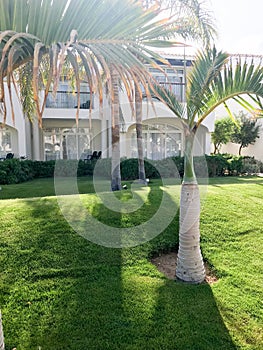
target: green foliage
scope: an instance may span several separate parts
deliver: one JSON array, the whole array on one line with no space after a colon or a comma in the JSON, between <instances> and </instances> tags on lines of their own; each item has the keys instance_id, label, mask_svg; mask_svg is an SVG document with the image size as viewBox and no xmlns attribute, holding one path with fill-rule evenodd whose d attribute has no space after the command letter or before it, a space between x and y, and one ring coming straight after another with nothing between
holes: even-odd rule
<instances>
[{"instance_id":1,"label":"green foliage","mask_svg":"<svg viewBox=\"0 0 263 350\"><path fill-rule=\"evenodd\" d=\"M260 129L260 125L256 125L258 120L249 118L245 113L241 112L240 112L237 118L238 125L235 125L233 133L231 137L231 141L240 145L239 151L239 155L241 155L242 148L246 148L249 144L254 144L257 138L259 138Z\"/></svg>"},{"instance_id":2,"label":"green foliage","mask_svg":"<svg viewBox=\"0 0 263 350\"><path fill-rule=\"evenodd\" d=\"M235 123L233 121L230 117L226 117L215 121L215 126L214 130L211 134L212 141L214 145L214 154L219 153L221 145L227 143L231 140L231 136L234 130Z\"/></svg>"},{"instance_id":3,"label":"green foliage","mask_svg":"<svg viewBox=\"0 0 263 350\"><path fill-rule=\"evenodd\" d=\"M0 184L10 184L19 183L33 179L54 177L54 171L59 177L89 176L102 177L105 179L111 179L111 159L107 158L86 162L82 160L35 161L28 160L22 161L15 159L7 160L0 162ZM194 164L196 175L200 178L209 176L210 177L245 174L251 174L263 172L263 163L251 157L247 157L217 154L215 155L207 155L198 157L194 157ZM184 157L177 157L152 161L145 159L145 166L146 178L152 179L167 178L174 178L183 177L184 169ZM138 179L138 161L136 157L131 159L122 159L121 164L121 175L123 180L134 180Z\"/></svg>"},{"instance_id":4,"label":"green foliage","mask_svg":"<svg viewBox=\"0 0 263 350\"><path fill-rule=\"evenodd\" d=\"M131 78L141 84L147 89L147 83L151 77L144 63L156 66L156 60L161 58L158 53L151 51L149 47L171 47L173 44L165 39L180 36L196 39L202 39L207 42L211 39L209 35L215 32L210 15L200 17L204 10L202 4L197 1L193 4L183 3L185 11L180 11L180 17L176 16L176 21L190 21L190 25L179 26L172 18L160 21L157 16L161 11L158 5L146 11L140 1L120 0L70 0L38 0L32 1L24 0L0 1L0 32L2 36L0 43L0 85L5 76L10 83L14 71L19 68L22 75L19 80L23 108L28 116L32 116L32 84L36 106L36 110L40 124L43 115L42 102L38 98L38 89L43 82L46 94L53 84L55 92L60 75L66 67L70 77L74 77L74 84L79 91L80 78L83 73L91 91L97 91L103 99L102 86L107 85L106 91L110 93L113 85L109 76L111 63L119 73L119 79L129 83L124 84L129 96L134 87ZM29 73L27 63L34 61L33 75ZM6 103L5 91L1 88L1 103ZM87 21L86 15L91 13L92 17ZM178 3L175 9L178 15ZM41 77L41 69L45 71Z\"/></svg>"},{"instance_id":5,"label":"green foliage","mask_svg":"<svg viewBox=\"0 0 263 350\"><path fill-rule=\"evenodd\" d=\"M32 168L28 162L26 161L23 163L16 159L9 159L11 160L6 160L0 163L0 182L1 184L5 184L18 183L30 180L34 178L34 172Z\"/></svg>"},{"instance_id":6,"label":"green foliage","mask_svg":"<svg viewBox=\"0 0 263 350\"><path fill-rule=\"evenodd\" d=\"M210 156L206 155L206 160L207 164L208 172L209 177L224 176L226 171L228 168L228 162L226 157L221 155L215 154L217 155L212 155Z\"/></svg>"},{"instance_id":7,"label":"green foliage","mask_svg":"<svg viewBox=\"0 0 263 350\"><path fill-rule=\"evenodd\" d=\"M263 173L263 162L257 160L253 157L248 157L246 156L242 158L242 173L253 174L259 173Z\"/></svg>"},{"instance_id":8,"label":"green foliage","mask_svg":"<svg viewBox=\"0 0 263 350\"><path fill-rule=\"evenodd\" d=\"M39 161L32 161L30 160L26 162L32 167L34 175L34 178L40 178L53 177L54 175L54 173L55 161L45 161L47 162Z\"/></svg>"}]
</instances>

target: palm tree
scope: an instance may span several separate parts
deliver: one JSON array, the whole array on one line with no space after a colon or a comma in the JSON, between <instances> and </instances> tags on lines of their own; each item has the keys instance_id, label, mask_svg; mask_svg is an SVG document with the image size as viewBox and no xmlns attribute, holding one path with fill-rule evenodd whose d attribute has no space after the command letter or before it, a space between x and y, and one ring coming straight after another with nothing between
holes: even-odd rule
<instances>
[{"instance_id":1,"label":"palm tree","mask_svg":"<svg viewBox=\"0 0 263 350\"><path fill-rule=\"evenodd\" d=\"M210 46L210 42L216 34L212 19L211 13L206 9L204 2L200 2L200 0L165 0L160 2L155 0L142 0L142 4L146 9L156 6L159 12L165 11L169 11L173 23L177 23L174 31L170 36L197 41L202 41L206 46ZM145 171L143 149L142 120L142 95L139 87L135 83L135 105L136 127L137 144L138 154L138 168L139 182L146 185L147 184Z\"/></svg>"},{"instance_id":2,"label":"palm tree","mask_svg":"<svg viewBox=\"0 0 263 350\"><path fill-rule=\"evenodd\" d=\"M112 132L112 159L111 182L111 190L116 191L121 190L121 183L120 160L120 119L119 115L120 115L119 92L119 82L118 75L113 66L111 72L113 87L111 110L112 120L112 124L111 128Z\"/></svg>"},{"instance_id":3,"label":"palm tree","mask_svg":"<svg viewBox=\"0 0 263 350\"><path fill-rule=\"evenodd\" d=\"M142 122L142 96L141 92L138 87L135 86L135 105L136 125L137 149L138 149L138 168L139 182L142 184L147 185L145 170L144 160L143 147L143 143Z\"/></svg>"},{"instance_id":4,"label":"palm tree","mask_svg":"<svg viewBox=\"0 0 263 350\"><path fill-rule=\"evenodd\" d=\"M200 248L200 233L199 229L200 217L200 199L198 187L193 164L193 145L196 133L199 127L206 117L220 105L224 104L230 114L231 112L227 105L228 100L233 99L251 112L262 110L261 98L263 97L263 88L261 83L263 78L263 66L254 66L253 62L249 64L246 62L242 63L240 58L234 65L227 53L222 52L218 52L214 49L199 53L192 69L187 79L186 100L186 104L179 103L171 92L160 87L156 87L159 97L178 118L180 118L183 126L185 143L184 160L184 176L181 191L180 212L179 248L176 274L178 279L192 283L199 283L203 281L205 277L205 273L202 255Z\"/></svg>"},{"instance_id":5,"label":"palm tree","mask_svg":"<svg viewBox=\"0 0 263 350\"><path fill-rule=\"evenodd\" d=\"M127 0L112 0L106 1L88 0L14 0L10 1L0 1L0 101L3 113L3 121L6 122L6 97L4 84L6 80L12 107L12 98L11 89L18 71L21 88L23 107L28 116L32 116L34 112L31 101L33 96L40 128L42 124L42 117L48 93L53 83L55 92L57 88L60 74L64 65L70 65L75 77L77 90L80 91L80 67L84 70L89 87L90 92L98 93L102 103L103 93L103 83L102 76L106 77L107 90L113 95L113 107L116 100L115 77L110 74L110 67L113 62L119 77L124 83L128 96L132 96L131 91L135 77L143 84L149 80L149 74L144 68L144 63L155 64L153 58L158 56L148 49L147 45L157 46L165 42L156 39L157 33L161 35L172 33L174 29L162 21L155 21L156 12L152 11L145 11L137 1ZM40 81L44 86L44 98L40 101L39 94ZM45 70L45 79L40 79L42 66ZM80 104L79 98L76 116L77 123ZM32 81L33 91L28 88L28 81ZM33 64L33 74L31 78L32 71L27 64ZM4 340L0 339L0 345ZM0 331L2 330L0 320ZM12 114L14 119L14 110Z\"/></svg>"},{"instance_id":6,"label":"palm tree","mask_svg":"<svg viewBox=\"0 0 263 350\"><path fill-rule=\"evenodd\" d=\"M158 40L156 36L172 33L174 29L167 23L155 19L156 11L142 9L141 2L129 0L100 1L96 0L13 0L12 2L0 1L0 101L5 104L4 80L5 76L9 90L14 79L14 71L28 62L33 62L33 87L36 110L40 125L46 99L52 82L56 90L62 67L66 64L70 65L74 72L77 90L79 90L79 83L80 65L84 71L91 92L97 92L102 100L103 96L103 89L102 76L106 77L105 81L110 94L113 86L110 73L110 64L114 63L120 79L122 80L129 96L133 85L130 80L136 77L143 85L148 80L149 74L144 68L144 63L155 64L153 58L159 57L146 47L164 45L164 40ZM39 88L41 68L41 64L45 66L45 94L42 103L39 98ZM78 121L78 109L76 117Z\"/></svg>"},{"instance_id":7,"label":"palm tree","mask_svg":"<svg viewBox=\"0 0 263 350\"><path fill-rule=\"evenodd\" d=\"M197 41L202 40L205 45L209 44L216 34L216 31L213 20L213 15L211 9L208 5L209 5L209 1L191 0L164 0L160 1L156 0L141 0L144 7L149 8L153 6L157 7L159 12L162 11L169 14L172 18L174 23L176 23L176 30L172 37L177 36L181 38Z\"/></svg>"},{"instance_id":8,"label":"palm tree","mask_svg":"<svg viewBox=\"0 0 263 350\"><path fill-rule=\"evenodd\" d=\"M45 104L51 85L55 94L60 76L64 65L70 68L75 79L76 90L80 91L80 75L83 70L91 93L99 93L101 104L103 97L103 82L101 76L105 77L106 90L111 94L114 86L110 72L110 67L113 63L117 73L124 86L132 104L132 90L141 83L145 88L149 80L149 74L145 69L145 63L156 65L155 61L160 57L148 48L152 46L171 46L172 44L160 39L173 36L178 27L173 21L156 19L160 9L157 5L147 10L141 6L141 1L123 0L106 1L88 0L14 0L10 3L4 1L0 2L0 101L3 105L4 123L6 119L4 79L6 77L12 107L11 87L15 79L14 71L19 72L18 79L22 96L24 113L31 119L36 111L40 128ZM33 97L31 90L25 87L25 81L32 79L33 91ZM32 74L32 69L20 68L28 64L33 65L33 77L24 77ZM39 87L44 88L44 98L39 98ZM78 98L78 107L76 111L76 122L78 123L80 100ZM32 106L32 96L35 102L35 112ZM12 115L14 120L14 112L12 108Z\"/></svg>"}]
</instances>

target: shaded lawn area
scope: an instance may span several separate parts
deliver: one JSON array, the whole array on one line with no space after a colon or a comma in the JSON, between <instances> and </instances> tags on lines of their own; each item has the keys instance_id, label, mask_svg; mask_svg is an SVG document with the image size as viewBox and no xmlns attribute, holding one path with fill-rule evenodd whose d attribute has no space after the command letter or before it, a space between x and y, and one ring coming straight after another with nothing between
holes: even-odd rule
<instances>
[{"instance_id":1,"label":"shaded lawn area","mask_svg":"<svg viewBox=\"0 0 263 350\"><path fill-rule=\"evenodd\" d=\"M41 350L128 349L200 350L221 349L262 349L263 344L262 335L262 283L263 219L262 215L263 193L263 180L255 178L234 178L212 179L207 195L202 207L201 226L201 242L203 254L219 278L218 282L212 285L205 284L194 286L168 280L149 262L149 258L158 251L166 251L178 245L178 214L162 234L149 242L133 248L106 248L92 243L75 233L65 220L59 208L55 197L27 198L52 194L52 179L42 179L19 185L2 186L1 196L9 192L11 198L20 194L24 199L0 201L1 228L0 233L0 303L3 315L6 349L28 350L41 348ZM83 203L97 219L109 225L131 227L149 219L159 207L163 189L169 192L171 206L176 211L179 199L179 185L161 186L159 181L152 181L146 203L134 213L118 213L106 208L95 194L81 195ZM134 197L129 190L119 193L115 196L124 203L128 203ZM92 184L84 178L79 184L80 192L92 192ZM138 188L135 195L144 197L144 193Z\"/></svg>"}]
</instances>

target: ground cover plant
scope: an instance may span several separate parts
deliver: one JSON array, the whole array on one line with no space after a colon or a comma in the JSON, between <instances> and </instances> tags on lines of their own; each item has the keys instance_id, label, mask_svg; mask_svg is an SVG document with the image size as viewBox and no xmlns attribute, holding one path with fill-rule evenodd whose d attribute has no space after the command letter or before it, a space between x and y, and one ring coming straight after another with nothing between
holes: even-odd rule
<instances>
[{"instance_id":1,"label":"ground cover plant","mask_svg":"<svg viewBox=\"0 0 263 350\"><path fill-rule=\"evenodd\" d=\"M263 183L262 178L252 177L211 178L206 198L202 205L201 220L201 247L204 256L219 279L215 284L188 285L166 279L148 259L159 251L164 251L177 247L178 215L163 233L150 242L134 248L114 249L98 246L77 235L69 226L60 212L57 201L52 192L52 179L39 179L23 184L2 186L0 208L1 227L0 232L0 303L3 315L6 349L59 349L162 349L166 350L205 349L261 349L263 344L262 335L262 230L262 211ZM82 201L98 219L114 226L132 226L148 219L158 208L164 188L159 180L153 180L148 189L148 200L140 210L132 214L112 212L103 206L98 197L93 192L90 180L82 179L78 186L90 194L81 194ZM171 185L165 186L169 191L171 203L175 208L179 201L179 185L173 185L171 180ZM129 189L116 194L119 199L127 202L133 196ZM39 190L45 187L50 198ZM135 194L142 195L139 187ZM12 199L8 199L8 190Z\"/></svg>"}]
</instances>

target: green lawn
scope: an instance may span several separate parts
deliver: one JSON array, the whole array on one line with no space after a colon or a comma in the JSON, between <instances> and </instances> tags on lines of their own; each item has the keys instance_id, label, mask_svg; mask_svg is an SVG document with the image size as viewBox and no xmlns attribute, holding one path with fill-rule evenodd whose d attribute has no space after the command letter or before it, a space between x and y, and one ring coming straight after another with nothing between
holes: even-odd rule
<instances>
[{"instance_id":1,"label":"green lawn","mask_svg":"<svg viewBox=\"0 0 263 350\"><path fill-rule=\"evenodd\" d=\"M219 278L216 284L187 285L169 280L149 262L149 258L158 251L167 250L178 245L178 214L162 234L148 243L132 248L118 249L102 247L88 241L75 233L65 220L58 207L52 179L42 179L18 185L2 186L0 206L1 225L0 232L0 303L3 315L6 349L29 350L64 350L117 349L138 350L142 349L157 350L221 350L242 349L259 350L263 348L262 329L263 324L262 305L263 295L262 291L263 221L263 178L225 178L211 179L206 198L202 205L201 226L201 242L203 254ZM149 186L147 200L143 206L134 213L118 213L104 207L94 192L90 179L82 178L78 183L81 194L81 201L97 219L112 226L133 227L150 218L159 207L163 191L168 192L171 208L175 208L179 200L179 185L162 186L159 181L153 181ZM136 196L145 196L145 192L138 187L133 196L129 189L115 195L123 203L129 203ZM104 193L105 198L113 194Z\"/></svg>"}]
</instances>

